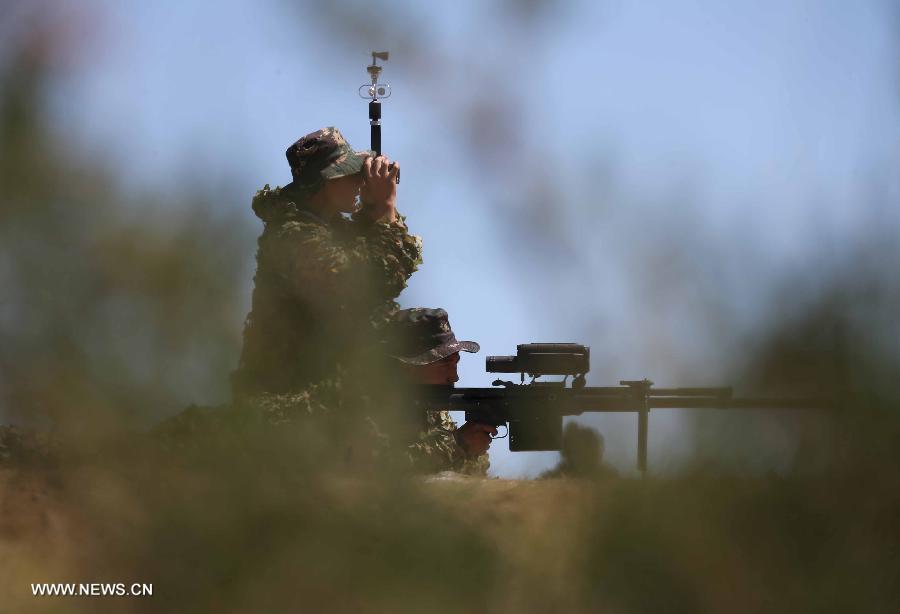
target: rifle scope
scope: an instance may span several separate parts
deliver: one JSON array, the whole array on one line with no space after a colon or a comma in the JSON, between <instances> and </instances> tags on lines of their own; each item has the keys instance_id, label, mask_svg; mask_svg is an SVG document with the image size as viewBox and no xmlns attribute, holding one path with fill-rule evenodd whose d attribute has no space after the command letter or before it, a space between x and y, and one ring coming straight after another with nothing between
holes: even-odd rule
<instances>
[{"instance_id":1,"label":"rifle scope","mask_svg":"<svg viewBox=\"0 0 900 614\"><path fill-rule=\"evenodd\" d=\"M513 356L486 356L486 371L492 373L526 373L533 376L544 375L583 375L590 371L590 348L581 344L571 343L532 343L517 345L517 354Z\"/></svg>"}]
</instances>

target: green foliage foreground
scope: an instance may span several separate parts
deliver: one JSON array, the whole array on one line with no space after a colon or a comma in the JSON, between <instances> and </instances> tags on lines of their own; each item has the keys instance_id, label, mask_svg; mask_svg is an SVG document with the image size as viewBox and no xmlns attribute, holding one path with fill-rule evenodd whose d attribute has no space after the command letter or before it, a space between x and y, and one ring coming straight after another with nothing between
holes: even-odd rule
<instances>
[{"instance_id":1,"label":"green foliage foreground","mask_svg":"<svg viewBox=\"0 0 900 614\"><path fill-rule=\"evenodd\" d=\"M172 449L149 437L120 434L89 450L63 441L57 464L3 469L0 487L0 595L18 611L95 611L113 604L117 611L247 612L251 611L412 612L544 611L701 612L891 611L899 602L900 493L897 464L887 465L855 446L822 477L734 477L702 472L675 479L563 478L529 481L404 476L328 457L320 442L295 427L250 427L243 421L238 429L226 425L200 445ZM30 582L120 582L153 583L153 597L55 598L30 596ZM852 441L860 435L844 424Z\"/></svg>"}]
</instances>

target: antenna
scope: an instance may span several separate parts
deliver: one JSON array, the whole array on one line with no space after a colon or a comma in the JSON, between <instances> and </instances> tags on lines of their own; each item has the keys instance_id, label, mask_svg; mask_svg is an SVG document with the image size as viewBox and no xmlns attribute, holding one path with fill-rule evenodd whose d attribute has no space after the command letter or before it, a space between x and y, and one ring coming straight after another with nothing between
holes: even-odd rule
<instances>
[{"instance_id":1,"label":"antenna","mask_svg":"<svg viewBox=\"0 0 900 614\"><path fill-rule=\"evenodd\" d=\"M391 94L391 88L389 84L379 82L383 67L378 65L377 60L388 61L390 52L384 51L379 52L371 51L372 63L365 67L372 83L361 85L358 91L361 98L370 99L369 106L369 114L371 133L371 147L376 156L381 155L381 99L389 98ZM395 181L399 184L399 172Z\"/></svg>"}]
</instances>

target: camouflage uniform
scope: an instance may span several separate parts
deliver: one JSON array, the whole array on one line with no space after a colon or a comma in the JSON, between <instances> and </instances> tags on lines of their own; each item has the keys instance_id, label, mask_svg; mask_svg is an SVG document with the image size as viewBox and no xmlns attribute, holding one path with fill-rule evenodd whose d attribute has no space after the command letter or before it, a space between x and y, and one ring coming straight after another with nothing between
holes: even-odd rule
<instances>
[{"instance_id":1,"label":"camouflage uniform","mask_svg":"<svg viewBox=\"0 0 900 614\"><path fill-rule=\"evenodd\" d=\"M346 379L341 376L312 384L301 392L277 394L267 393L248 398L240 409L243 414L261 417L265 423L275 426L297 427L314 423L318 435L331 442L330 456L357 468L363 468L374 463L397 470L430 473L450 470L472 475L485 476L489 467L488 455L469 457L455 439L456 425L447 411L430 413L420 418L412 409L403 416L389 413L395 408L402 412L405 408L396 394L370 395L345 384Z\"/></svg>"},{"instance_id":2,"label":"camouflage uniform","mask_svg":"<svg viewBox=\"0 0 900 614\"><path fill-rule=\"evenodd\" d=\"M399 361L412 365L426 365L440 360L460 351L476 352L480 349L478 343L471 341L458 341L452 331L446 311L442 309L413 308L399 311L393 317L389 330L391 334L389 353ZM418 433L412 444L407 447L406 452L413 464L425 471L453 470L476 475L486 475L490 463L486 454L473 458L468 456L456 439L457 426L447 411L425 413L418 423Z\"/></svg>"},{"instance_id":3,"label":"camouflage uniform","mask_svg":"<svg viewBox=\"0 0 900 614\"><path fill-rule=\"evenodd\" d=\"M359 350L374 341L374 333L398 307L394 301L421 260L421 241L409 234L403 217L392 223L373 222L361 211L350 219L340 216L325 221L307 208L305 200L327 180L359 172L368 152L354 152L335 128L327 128L301 138L286 151L295 181L283 188L264 187L253 199L253 211L266 224L258 242L257 267L251 310L245 324L244 345L238 368L232 376L234 398L263 393L292 393L333 374L337 365L357 357Z\"/></svg>"},{"instance_id":4,"label":"camouflage uniform","mask_svg":"<svg viewBox=\"0 0 900 614\"><path fill-rule=\"evenodd\" d=\"M154 427L154 437L168 452L190 452L246 445L242 433L249 429L259 433L271 429L290 434L298 462L309 461L322 471L330 466L361 472L377 467L409 472L430 473L450 470L473 475L485 476L489 465L487 454L470 459L455 438L456 425L446 411L422 414L403 401L404 389L396 384L396 378L388 380L388 385L366 387L365 381L340 371L335 376L308 385L304 390L290 393L264 393L245 397L236 405L211 408L193 406ZM0 444L0 467L3 460Z\"/></svg>"},{"instance_id":5,"label":"camouflage uniform","mask_svg":"<svg viewBox=\"0 0 900 614\"><path fill-rule=\"evenodd\" d=\"M349 218L320 219L305 203L327 180L358 173L368 152L354 152L335 128L326 128L301 138L286 151L294 181L283 188L262 188L253 199L253 210L266 226L258 241L257 266L251 311L245 324L244 345L238 369L232 374L233 394L239 412L263 418L265 423L291 425L313 423L320 434L346 445L354 457L380 456L421 471L459 470L486 473L486 460L468 459L454 437L455 425L447 412L425 416L399 410L403 393L383 369L388 364L376 341L398 307L394 301L421 260L421 241L408 233L404 218L392 223L372 222L362 211Z\"/></svg>"},{"instance_id":6,"label":"camouflage uniform","mask_svg":"<svg viewBox=\"0 0 900 614\"><path fill-rule=\"evenodd\" d=\"M406 453L411 463L422 471L433 472L452 470L471 475L486 476L490 465L488 455L484 454L477 457L469 457L457 442L455 435L457 428L448 411L428 412L425 425L418 441L408 447Z\"/></svg>"},{"instance_id":7,"label":"camouflage uniform","mask_svg":"<svg viewBox=\"0 0 900 614\"><path fill-rule=\"evenodd\" d=\"M314 423L319 433L334 443L333 453L356 464L377 461L380 466L389 466L402 471L429 473L450 470L476 475L486 475L489 464L488 456L469 457L456 439L457 427L447 411L427 412L414 408L409 395L417 384L398 371L402 364L427 365L460 351L475 352L480 348L474 341L456 341L445 310L416 308L397 311L384 328L378 356L366 362L363 370L347 371L339 367L334 377L311 384L296 392L258 395L245 400L243 409L270 424L292 426Z\"/></svg>"}]
</instances>

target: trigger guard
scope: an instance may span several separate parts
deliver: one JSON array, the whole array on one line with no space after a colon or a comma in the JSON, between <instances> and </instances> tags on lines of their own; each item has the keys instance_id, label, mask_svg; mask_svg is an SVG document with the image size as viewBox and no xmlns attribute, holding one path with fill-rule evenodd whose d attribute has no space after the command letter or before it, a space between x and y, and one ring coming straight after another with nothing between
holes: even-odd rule
<instances>
[{"instance_id":1,"label":"trigger guard","mask_svg":"<svg viewBox=\"0 0 900 614\"><path fill-rule=\"evenodd\" d=\"M501 436L491 436L491 440L500 439L506 438L508 436L509 432L508 426L504 424L505 425L501 425L505 430L504 434Z\"/></svg>"}]
</instances>

